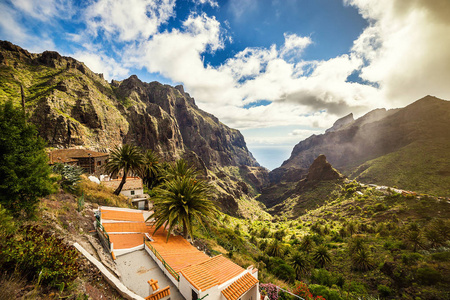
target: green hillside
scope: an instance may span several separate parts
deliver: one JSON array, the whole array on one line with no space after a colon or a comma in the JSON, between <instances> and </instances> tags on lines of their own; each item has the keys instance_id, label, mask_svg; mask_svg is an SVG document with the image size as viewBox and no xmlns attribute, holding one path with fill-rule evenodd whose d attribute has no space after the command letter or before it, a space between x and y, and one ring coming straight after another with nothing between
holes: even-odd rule
<instances>
[{"instance_id":1,"label":"green hillside","mask_svg":"<svg viewBox=\"0 0 450 300\"><path fill-rule=\"evenodd\" d=\"M349 177L365 183L371 183L390 186L408 190L440 196L450 196L450 151L443 151L443 149L450 149L450 139L433 139L433 140L417 142L411 144L396 151L366 162L353 172Z\"/></svg>"}]
</instances>

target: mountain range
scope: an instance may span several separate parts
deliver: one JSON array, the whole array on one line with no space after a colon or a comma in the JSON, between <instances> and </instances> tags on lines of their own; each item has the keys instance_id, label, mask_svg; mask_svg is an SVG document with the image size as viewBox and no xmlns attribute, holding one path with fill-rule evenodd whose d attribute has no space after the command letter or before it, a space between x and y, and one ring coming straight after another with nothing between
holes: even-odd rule
<instances>
[{"instance_id":1,"label":"mountain range","mask_svg":"<svg viewBox=\"0 0 450 300\"><path fill-rule=\"evenodd\" d=\"M146 83L134 75L122 81L107 82L101 74L94 73L81 62L51 51L35 54L5 41L0 41L0 103L11 99L18 107L22 106L29 115L29 121L36 125L41 136L53 148L82 147L105 152L122 143L133 143L145 149L153 149L169 162L183 157L198 167L218 191L218 200L224 212L248 217L263 211L265 205L269 208L279 205L294 195L305 193L318 185L300 188L316 158L323 154L328 162L341 173L335 180L342 180L343 176L363 182L397 187L442 196L450 195L450 102L429 95L403 108L387 110L376 109L357 119L350 114L338 120L324 134L314 135L298 143L294 148L290 157L278 168L270 172L259 165L248 149L241 133L223 124L214 116L198 108L193 97L186 93L181 85L173 87L156 82ZM334 190L331 186L323 191Z\"/></svg>"}]
</instances>

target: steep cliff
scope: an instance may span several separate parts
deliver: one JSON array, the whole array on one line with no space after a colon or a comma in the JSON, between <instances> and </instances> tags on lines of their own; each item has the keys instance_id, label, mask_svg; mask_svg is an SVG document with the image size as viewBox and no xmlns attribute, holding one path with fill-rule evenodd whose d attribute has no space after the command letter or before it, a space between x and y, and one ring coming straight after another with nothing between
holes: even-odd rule
<instances>
[{"instance_id":1,"label":"steep cliff","mask_svg":"<svg viewBox=\"0 0 450 300\"><path fill-rule=\"evenodd\" d=\"M125 80L108 83L101 74L97 74L88 69L83 63L69 57L62 56L55 52L47 51L40 54L34 54L8 42L0 41L0 101L13 100L18 106L22 105L30 116L29 120L37 126L39 133L51 147L63 147L82 146L99 151L107 151L117 145L124 143L133 143L145 149L153 149L167 160L174 160L182 157L192 162L206 175L212 180L220 181L225 188L217 186L222 206L232 213L236 213L240 196L256 194L267 182L267 170L260 167L247 148L244 138L238 130L232 129L223 124L215 117L198 108L193 98L179 86L174 87L156 82L144 83L134 75ZM239 172L241 167L248 168L252 172ZM217 177L218 173L224 174L221 179ZM246 189L244 185L252 187Z\"/></svg>"}]
</instances>

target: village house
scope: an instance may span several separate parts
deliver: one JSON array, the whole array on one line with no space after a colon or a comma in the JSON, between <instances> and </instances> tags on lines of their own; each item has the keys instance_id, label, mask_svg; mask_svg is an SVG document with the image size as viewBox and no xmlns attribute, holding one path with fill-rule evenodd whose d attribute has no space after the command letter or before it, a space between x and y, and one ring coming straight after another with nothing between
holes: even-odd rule
<instances>
[{"instance_id":1,"label":"village house","mask_svg":"<svg viewBox=\"0 0 450 300\"><path fill-rule=\"evenodd\" d=\"M138 177L127 177L126 181L120 193L125 196L131 199L133 205L139 209L149 209L148 199L149 198L147 194L144 194L144 190L143 183L142 179ZM102 179L101 184L114 190L120 185L121 179L120 177L119 179L103 180Z\"/></svg>"},{"instance_id":2,"label":"village house","mask_svg":"<svg viewBox=\"0 0 450 300\"><path fill-rule=\"evenodd\" d=\"M109 154L83 149L59 149L48 152L49 161L50 165L55 165L53 164L60 163L74 165L81 167L85 173L99 175L101 174L103 166L108 158Z\"/></svg>"}]
</instances>

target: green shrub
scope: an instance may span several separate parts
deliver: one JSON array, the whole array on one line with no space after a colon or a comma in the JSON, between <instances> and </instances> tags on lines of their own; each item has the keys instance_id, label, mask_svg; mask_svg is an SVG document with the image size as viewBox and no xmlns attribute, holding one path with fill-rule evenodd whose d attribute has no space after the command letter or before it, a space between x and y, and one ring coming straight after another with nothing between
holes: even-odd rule
<instances>
[{"instance_id":1,"label":"green shrub","mask_svg":"<svg viewBox=\"0 0 450 300\"><path fill-rule=\"evenodd\" d=\"M425 267L417 269L416 275L419 282L425 285L433 285L441 281L442 277L441 273L438 271L429 267Z\"/></svg>"},{"instance_id":2,"label":"green shrub","mask_svg":"<svg viewBox=\"0 0 450 300\"><path fill-rule=\"evenodd\" d=\"M377 289L379 294L383 297L387 297L392 295L392 289L387 286L381 284L379 285L378 285Z\"/></svg>"},{"instance_id":3,"label":"green shrub","mask_svg":"<svg viewBox=\"0 0 450 300\"><path fill-rule=\"evenodd\" d=\"M322 296L327 300L344 300L340 295L338 291L329 288L325 286L313 284L312 283L309 287L310 292L315 296Z\"/></svg>"},{"instance_id":4,"label":"green shrub","mask_svg":"<svg viewBox=\"0 0 450 300\"><path fill-rule=\"evenodd\" d=\"M83 173L83 169L77 166L63 164L61 163L56 163L53 167L53 172L57 174L61 175L61 179L59 181L61 187L68 191L73 192L75 191L78 185L81 180L81 176Z\"/></svg>"},{"instance_id":5,"label":"green shrub","mask_svg":"<svg viewBox=\"0 0 450 300\"><path fill-rule=\"evenodd\" d=\"M36 226L27 225L20 228L18 234L7 236L3 244L0 244L0 264L3 270L7 270L11 272L18 270L24 274L30 280L34 278L39 277L42 283L44 283L55 286L61 283L66 283L76 278L78 269L78 265L77 261L78 253L76 249L66 244L54 235L51 235Z\"/></svg>"},{"instance_id":6,"label":"green shrub","mask_svg":"<svg viewBox=\"0 0 450 300\"><path fill-rule=\"evenodd\" d=\"M432 259L435 260L444 262L445 261L450 261L450 252L446 251L448 252L433 253L432 255Z\"/></svg>"},{"instance_id":7,"label":"green shrub","mask_svg":"<svg viewBox=\"0 0 450 300\"><path fill-rule=\"evenodd\" d=\"M405 253L403 254L402 255L402 262L406 265L411 265L417 262L418 261L423 259L423 257L421 254L417 253Z\"/></svg>"},{"instance_id":8,"label":"green shrub","mask_svg":"<svg viewBox=\"0 0 450 300\"><path fill-rule=\"evenodd\" d=\"M359 295L363 295L367 293L366 286L365 288L364 284L356 281L352 281L348 284L346 284L345 289L349 291L355 293Z\"/></svg>"},{"instance_id":9,"label":"green shrub","mask_svg":"<svg viewBox=\"0 0 450 300\"><path fill-rule=\"evenodd\" d=\"M328 271L324 269L314 269L311 275L311 280L316 283L322 285L331 287L332 285L336 283L334 279L332 274Z\"/></svg>"}]
</instances>

